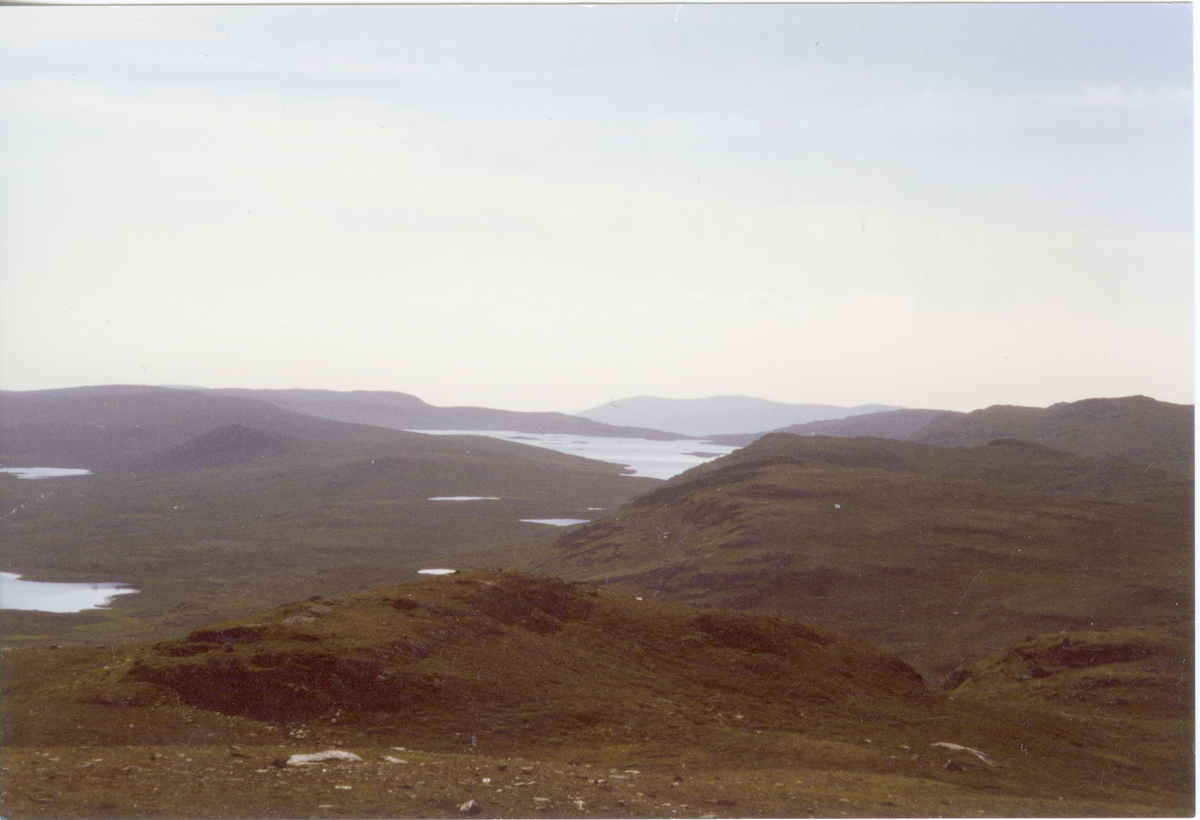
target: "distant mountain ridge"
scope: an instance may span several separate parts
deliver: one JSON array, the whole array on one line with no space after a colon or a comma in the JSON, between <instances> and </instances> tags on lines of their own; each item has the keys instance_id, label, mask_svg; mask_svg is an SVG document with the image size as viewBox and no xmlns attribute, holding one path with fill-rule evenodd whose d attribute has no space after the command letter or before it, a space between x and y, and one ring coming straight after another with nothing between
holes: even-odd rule
<instances>
[{"instance_id":1,"label":"distant mountain ridge","mask_svg":"<svg viewBox=\"0 0 1200 820\"><path fill-rule=\"evenodd\" d=\"M687 437L678 433L638 426L620 426L563 413L510 411L479 407L440 407L429 404L411 394L387 391L341 391L302 389L268 389L179 387L184 390L253 399L295 412L337 421L405 430L503 430L519 432L673 440Z\"/></svg>"},{"instance_id":2,"label":"distant mountain ridge","mask_svg":"<svg viewBox=\"0 0 1200 820\"><path fill-rule=\"evenodd\" d=\"M904 409L790 426L779 431L805 436L816 435L889 438L943 446L977 446L998 439L1017 439L1081 456L1125 458L1142 466L1186 474L1194 472L1194 405L1169 404L1141 395L1119 398L1097 398L1055 404L1045 408L998 405L970 412ZM738 440L725 443L745 444L749 441Z\"/></svg>"},{"instance_id":3,"label":"distant mountain ridge","mask_svg":"<svg viewBox=\"0 0 1200 820\"><path fill-rule=\"evenodd\" d=\"M851 407L817 404L790 404L743 396L717 396L699 399L672 399L649 396L638 396L620 399L579 412L577 416L608 424L647 427L703 437L720 434L766 433L786 426L828 419L840 419L856 415L901 409L894 406L874 404Z\"/></svg>"}]
</instances>

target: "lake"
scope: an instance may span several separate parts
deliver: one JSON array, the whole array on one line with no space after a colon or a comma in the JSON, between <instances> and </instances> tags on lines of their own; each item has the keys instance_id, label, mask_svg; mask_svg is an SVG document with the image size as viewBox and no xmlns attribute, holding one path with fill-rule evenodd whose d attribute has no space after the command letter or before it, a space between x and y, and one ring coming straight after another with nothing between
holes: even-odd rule
<instances>
[{"instance_id":1,"label":"lake","mask_svg":"<svg viewBox=\"0 0 1200 820\"><path fill-rule=\"evenodd\" d=\"M33 610L60 613L78 612L107 606L117 595L134 593L139 591L122 584L112 583L75 583L35 582L22 580L18 574L0 572L0 609L21 610Z\"/></svg>"},{"instance_id":2,"label":"lake","mask_svg":"<svg viewBox=\"0 0 1200 820\"><path fill-rule=\"evenodd\" d=\"M564 453L622 465L630 470L630 475L667 479L694 467L735 451L737 447L715 444L695 439L665 441L630 438L597 437L566 434L538 434L507 431L452 430L409 430L413 432L430 435L468 435L483 436L550 449Z\"/></svg>"}]
</instances>

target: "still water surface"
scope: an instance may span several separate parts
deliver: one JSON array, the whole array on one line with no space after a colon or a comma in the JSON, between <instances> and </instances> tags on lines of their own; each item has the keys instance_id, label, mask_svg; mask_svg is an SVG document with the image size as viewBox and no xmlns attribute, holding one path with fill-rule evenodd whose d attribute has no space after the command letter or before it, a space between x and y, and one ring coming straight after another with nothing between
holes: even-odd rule
<instances>
[{"instance_id":1,"label":"still water surface","mask_svg":"<svg viewBox=\"0 0 1200 820\"><path fill-rule=\"evenodd\" d=\"M42 467L7 467L0 468L0 472L9 473L21 479L34 480L71 476L90 475L92 471L85 469Z\"/></svg>"},{"instance_id":2,"label":"still water surface","mask_svg":"<svg viewBox=\"0 0 1200 820\"><path fill-rule=\"evenodd\" d=\"M589 523L590 520L584 519L577 519L560 518L556 519L519 519L524 523L533 523L564 527L585 523Z\"/></svg>"},{"instance_id":3,"label":"still water surface","mask_svg":"<svg viewBox=\"0 0 1200 820\"><path fill-rule=\"evenodd\" d=\"M18 574L0 572L0 609L70 613L107 606L118 595L139 592L122 584L110 583L77 583L35 582L22 580ZM14 474L18 479L35 480L75 476L90 475L92 471L84 469L43 467L4 467L0 472Z\"/></svg>"},{"instance_id":4,"label":"still water surface","mask_svg":"<svg viewBox=\"0 0 1200 820\"><path fill-rule=\"evenodd\" d=\"M597 437L566 434L538 434L507 431L453 430L410 430L414 432L431 435L471 435L484 436L551 449L556 451L626 466L632 475L668 479L691 468L732 452L739 448L692 439L665 441L630 438Z\"/></svg>"},{"instance_id":5,"label":"still water surface","mask_svg":"<svg viewBox=\"0 0 1200 820\"><path fill-rule=\"evenodd\" d=\"M24 581L17 574L0 572L0 609L21 610L32 610L61 613L77 612L107 606L117 595L134 593L139 591L118 583L65 583Z\"/></svg>"},{"instance_id":6,"label":"still water surface","mask_svg":"<svg viewBox=\"0 0 1200 820\"><path fill-rule=\"evenodd\" d=\"M544 448L625 466L630 475L668 479L691 468L732 452L738 448L691 439L664 441L630 438L597 437L563 434L538 434L509 431L449 430L413 430L428 435L480 435ZM138 592L120 584L53 583L23 581L18 575L0 572L0 608L57 612L74 612L107 606L116 595ZM90 470L40 467L9 467L0 469L23 479L35 480L90 474ZM530 523L564 526L586 523L585 519L524 519ZM445 496L429 499L443 501L494 500L490 497ZM421 574L444 574L453 570L425 569Z\"/></svg>"},{"instance_id":7,"label":"still water surface","mask_svg":"<svg viewBox=\"0 0 1200 820\"><path fill-rule=\"evenodd\" d=\"M465 501L488 500L500 500L499 497L462 496L442 496L440 497L432 497L427 500L434 501Z\"/></svg>"}]
</instances>

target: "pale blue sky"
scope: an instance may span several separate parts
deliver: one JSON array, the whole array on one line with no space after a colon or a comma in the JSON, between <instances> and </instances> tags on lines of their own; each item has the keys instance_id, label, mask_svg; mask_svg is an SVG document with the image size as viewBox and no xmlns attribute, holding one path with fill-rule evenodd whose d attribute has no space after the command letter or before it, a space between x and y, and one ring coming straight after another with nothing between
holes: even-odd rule
<instances>
[{"instance_id":1,"label":"pale blue sky","mask_svg":"<svg viewBox=\"0 0 1200 820\"><path fill-rule=\"evenodd\" d=\"M1169 4L673 6L284 6L0 8L0 388L17 390L104 383L399 390L440 405L471 404L522 410L579 410L616 397L646 394L681 398L740 393L784 402L883 403L967 410L998 403L1031 405L1137 393L1191 403L1194 390L1192 8Z\"/></svg>"}]
</instances>

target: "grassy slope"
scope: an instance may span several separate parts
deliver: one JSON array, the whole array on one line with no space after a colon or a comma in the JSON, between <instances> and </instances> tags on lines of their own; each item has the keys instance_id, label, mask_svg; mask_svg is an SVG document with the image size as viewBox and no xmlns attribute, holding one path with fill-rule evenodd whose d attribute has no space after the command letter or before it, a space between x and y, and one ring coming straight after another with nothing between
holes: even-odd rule
<instances>
[{"instance_id":1,"label":"grassy slope","mask_svg":"<svg viewBox=\"0 0 1200 820\"><path fill-rule=\"evenodd\" d=\"M180 639L97 650L14 650L4 663L5 816L300 816L320 802L329 816L454 816L457 803L473 796L491 816L526 816L553 808L554 816L782 816L848 814L860 816L1168 814L1191 810L1187 739L1148 732L1130 752L1130 726L1028 705L996 705L928 690L910 668L853 638L772 617L662 605L582 585L516 574L478 572L425 580L345 598L310 600L200 630ZM327 767L300 775L269 766L270 757L332 746L354 750L369 761L360 767ZM989 761L946 746L945 742L983 751Z\"/></svg>"},{"instance_id":2,"label":"grassy slope","mask_svg":"<svg viewBox=\"0 0 1200 820\"><path fill-rule=\"evenodd\" d=\"M1119 460L1088 460L1021 443L1001 443L975 448L943 448L891 440L808 437L773 434L736 453L690 471L591 524L562 534L554 548L529 562L536 571L620 585L671 600L770 611L846 630L897 654L934 679L965 662L1034 634L1061 629L1144 624L1193 613L1193 483L1180 475L1136 468Z\"/></svg>"},{"instance_id":3,"label":"grassy slope","mask_svg":"<svg viewBox=\"0 0 1200 820\"><path fill-rule=\"evenodd\" d=\"M503 543L546 537L538 525L520 523L520 518L590 517L587 507L616 506L660 481L619 475L621 468L547 450L476 437L432 437L316 419L248 400L148 388L113 388L0 396L0 464L88 467L95 476L28 482L0 473L0 492L4 499L5 568L35 580L117 581L137 586L143 592L119 597L109 610L67 615L2 611L5 642L103 641L157 635L318 592L336 595L408 576L422 565L464 562L486 566L504 563ZM498 501L430 502L432 496L499 496Z\"/></svg>"},{"instance_id":4,"label":"grassy slope","mask_svg":"<svg viewBox=\"0 0 1200 820\"><path fill-rule=\"evenodd\" d=\"M1110 630L1081 630L1026 637L1021 643L961 667L947 680L946 688L960 695L1019 703L1042 702L1117 719L1130 712L1149 719L1173 719L1194 717L1195 674L1194 669L1194 622L1175 620L1147 627L1126 627Z\"/></svg>"}]
</instances>

